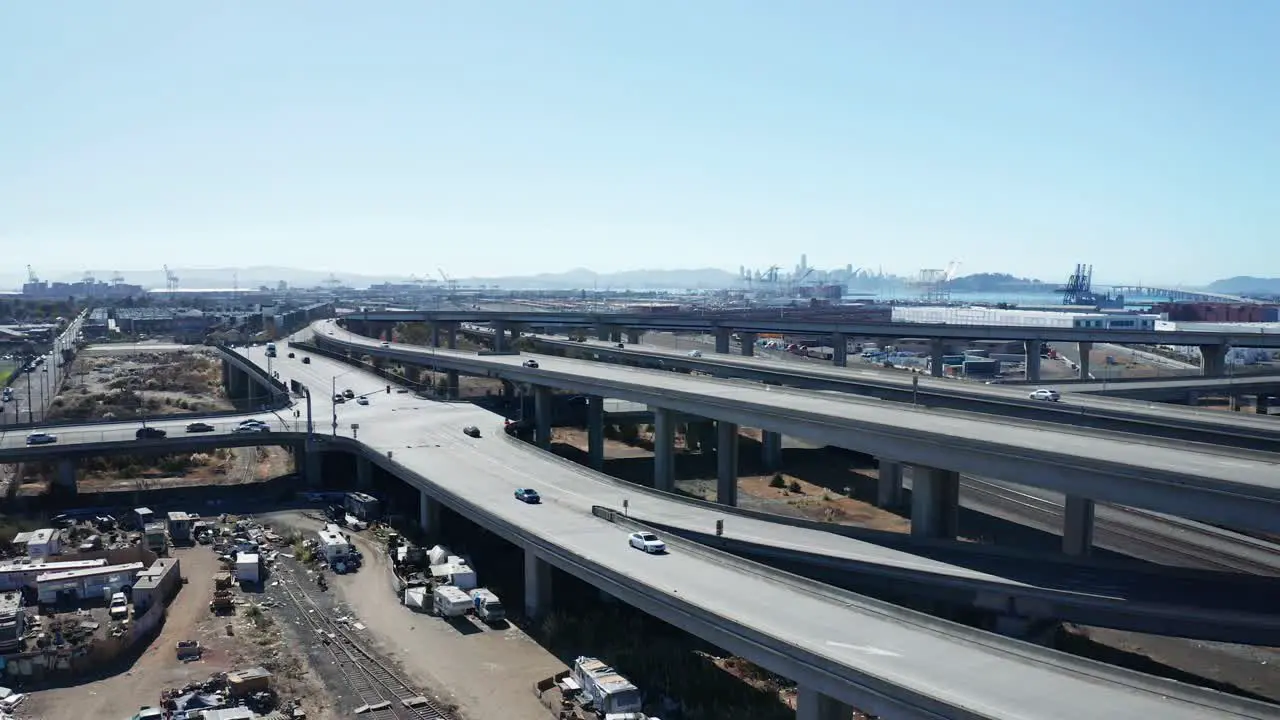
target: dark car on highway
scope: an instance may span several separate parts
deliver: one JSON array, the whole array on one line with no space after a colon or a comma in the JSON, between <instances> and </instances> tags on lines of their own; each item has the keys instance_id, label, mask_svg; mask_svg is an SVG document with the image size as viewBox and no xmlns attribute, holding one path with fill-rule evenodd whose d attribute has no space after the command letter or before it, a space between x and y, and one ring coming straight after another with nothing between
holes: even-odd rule
<instances>
[{"instance_id":1,"label":"dark car on highway","mask_svg":"<svg viewBox=\"0 0 1280 720\"><path fill-rule=\"evenodd\" d=\"M199 422L194 422L186 425L186 432L190 433L211 432L215 430L213 426L207 423Z\"/></svg>"},{"instance_id":2,"label":"dark car on highway","mask_svg":"<svg viewBox=\"0 0 1280 720\"><path fill-rule=\"evenodd\" d=\"M528 504L536 504L540 503L540 497L536 490L525 488L520 488L515 490L514 495L516 499Z\"/></svg>"},{"instance_id":3,"label":"dark car on highway","mask_svg":"<svg viewBox=\"0 0 1280 720\"><path fill-rule=\"evenodd\" d=\"M135 435L137 439L159 439L167 437L167 432L161 429L152 427L144 427L139 429L138 429Z\"/></svg>"},{"instance_id":4,"label":"dark car on highway","mask_svg":"<svg viewBox=\"0 0 1280 720\"><path fill-rule=\"evenodd\" d=\"M302 363L305 364L309 364L312 362L311 361L310 357L308 357L304 356L302 359Z\"/></svg>"}]
</instances>

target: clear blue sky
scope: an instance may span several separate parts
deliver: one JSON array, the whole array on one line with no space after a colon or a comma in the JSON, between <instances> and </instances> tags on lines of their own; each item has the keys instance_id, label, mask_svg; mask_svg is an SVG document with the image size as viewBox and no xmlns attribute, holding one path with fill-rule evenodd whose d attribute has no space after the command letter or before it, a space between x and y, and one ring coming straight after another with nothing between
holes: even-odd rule
<instances>
[{"instance_id":1,"label":"clear blue sky","mask_svg":"<svg viewBox=\"0 0 1280 720\"><path fill-rule=\"evenodd\" d=\"M328 270L486 276L561 270L791 265L806 251L811 265L879 267L903 274L960 260L963 272L998 271L1059 279L1078 261L1092 262L1100 280L1197 283L1235 274L1280 275L1280 39L1280 2L1191 0L831 2L586 2L287 1L119 2L8 2L0 6L0 245L12 272L29 262L40 271L277 264Z\"/></svg>"}]
</instances>

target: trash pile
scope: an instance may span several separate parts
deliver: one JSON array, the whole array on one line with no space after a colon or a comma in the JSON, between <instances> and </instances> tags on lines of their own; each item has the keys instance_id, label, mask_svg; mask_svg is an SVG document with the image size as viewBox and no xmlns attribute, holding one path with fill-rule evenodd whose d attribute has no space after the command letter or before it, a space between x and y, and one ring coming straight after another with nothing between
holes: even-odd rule
<instances>
[{"instance_id":1,"label":"trash pile","mask_svg":"<svg viewBox=\"0 0 1280 720\"><path fill-rule=\"evenodd\" d=\"M211 716L249 719L269 715L299 720L306 717L299 699L282 702L271 685L272 674L261 666L247 669L213 674L206 680L163 691L160 696L160 706L168 720L192 720ZM245 713L208 713L207 711L222 711L244 709Z\"/></svg>"}]
</instances>

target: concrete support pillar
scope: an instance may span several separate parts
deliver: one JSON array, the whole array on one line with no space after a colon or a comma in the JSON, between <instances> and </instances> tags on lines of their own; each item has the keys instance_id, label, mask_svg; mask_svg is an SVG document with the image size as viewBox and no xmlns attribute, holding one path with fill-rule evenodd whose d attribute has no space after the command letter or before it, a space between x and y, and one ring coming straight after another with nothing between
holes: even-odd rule
<instances>
[{"instance_id":1,"label":"concrete support pillar","mask_svg":"<svg viewBox=\"0 0 1280 720\"><path fill-rule=\"evenodd\" d=\"M730 352L731 330L728 328L716 328L714 333L715 339L715 350L717 353L726 354Z\"/></svg>"},{"instance_id":2,"label":"concrete support pillar","mask_svg":"<svg viewBox=\"0 0 1280 720\"><path fill-rule=\"evenodd\" d=\"M1269 396L1265 394L1260 394L1256 396L1255 403L1255 413L1265 415L1269 414Z\"/></svg>"},{"instance_id":3,"label":"concrete support pillar","mask_svg":"<svg viewBox=\"0 0 1280 720\"><path fill-rule=\"evenodd\" d=\"M75 460L71 458L60 458L57 463L57 472L55 484L59 487L61 492L66 493L66 492L75 493L77 486L78 472L78 468Z\"/></svg>"},{"instance_id":4,"label":"concrete support pillar","mask_svg":"<svg viewBox=\"0 0 1280 720\"><path fill-rule=\"evenodd\" d=\"M323 468L324 455L319 449L302 446L302 465L305 482L308 487L320 487L324 485Z\"/></svg>"},{"instance_id":5,"label":"concrete support pillar","mask_svg":"<svg viewBox=\"0 0 1280 720\"><path fill-rule=\"evenodd\" d=\"M441 347L441 327L437 324L432 324L430 328L430 341L431 347L437 348Z\"/></svg>"},{"instance_id":6,"label":"concrete support pillar","mask_svg":"<svg viewBox=\"0 0 1280 720\"><path fill-rule=\"evenodd\" d=\"M940 339L935 339L931 341L930 364L930 372L933 377L944 377L943 357L945 354L946 348L944 340Z\"/></svg>"},{"instance_id":7,"label":"concrete support pillar","mask_svg":"<svg viewBox=\"0 0 1280 720\"><path fill-rule=\"evenodd\" d=\"M358 489L363 491L370 489L372 485L373 469L372 464L368 458L362 455L356 455L356 485Z\"/></svg>"},{"instance_id":8,"label":"concrete support pillar","mask_svg":"<svg viewBox=\"0 0 1280 720\"><path fill-rule=\"evenodd\" d=\"M251 383L247 374L242 370L234 366L230 366L228 372L228 383L227 387L228 397L234 402L238 401L243 402L248 400Z\"/></svg>"},{"instance_id":9,"label":"concrete support pillar","mask_svg":"<svg viewBox=\"0 0 1280 720\"><path fill-rule=\"evenodd\" d=\"M626 342L633 345L641 343L642 332L635 330L629 330L626 334Z\"/></svg>"},{"instance_id":10,"label":"concrete support pillar","mask_svg":"<svg viewBox=\"0 0 1280 720\"><path fill-rule=\"evenodd\" d=\"M1095 503L1092 499L1077 496L1067 495L1065 499L1063 530L1063 550L1067 555L1084 556L1091 554L1093 542Z\"/></svg>"},{"instance_id":11,"label":"concrete support pillar","mask_svg":"<svg viewBox=\"0 0 1280 720\"><path fill-rule=\"evenodd\" d=\"M443 327L447 349L457 349L457 340L458 326L455 324L448 324Z\"/></svg>"},{"instance_id":12,"label":"concrete support pillar","mask_svg":"<svg viewBox=\"0 0 1280 720\"><path fill-rule=\"evenodd\" d=\"M438 531L440 524L440 503L420 489L419 494L419 504L418 525L422 532L429 536Z\"/></svg>"},{"instance_id":13,"label":"concrete support pillar","mask_svg":"<svg viewBox=\"0 0 1280 720\"><path fill-rule=\"evenodd\" d=\"M1041 359L1040 350L1042 345L1042 341L1036 339L1024 341L1025 367L1025 372L1026 380L1030 382L1039 382L1041 378L1041 372L1040 363Z\"/></svg>"},{"instance_id":14,"label":"concrete support pillar","mask_svg":"<svg viewBox=\"0 0 1280 720\"><path fill-rule=\"evenodd\" d=\"M717 503L735 507L737 503L739 442L739 428L737 424L717 420L716 425L717 487Z\"/></svg>"},{"instance_id":15,"label":"concrete support pillar","mask_svg":"<svg viewBox=\"0 0 1280 720\"><path fill-rule=\"evenodd\" d=\"M553 396L551 388L544 386L536 386L534 389L535 403L535 442L541 449L549 449L551 445L552 429Z\"/></svg>"},{"instance_id":16,"label":"concrete support pillar","mask_svg":"<svg viewBox=\"0 0 1280 720\"><path fill-rule=\"evenodd\" d=\"M1195 390L1189 390L1187 394L1187 405L1194 407L1199 405L1201 395L1199 391Z\"/></svg>"},{"instance_id":17,"label":"concrete support pillar","mask_svg":"<svg viewBox=\"0 0 1280 720\"><path fill-rule=\"evenodd\" d=\"M671 492L674 487L674 467L675 459L674 446L676 417L674 412L668 409L653 407L652 411L654 415L654 488L661 491Z\"/></svg>"},{"instance_id":18,"label":"concrete support pillar","mask_svg":"<svg viewBox=\"0 0 1280 720\"><path fill-rule=\"evenodd\" d=\"M221 378L222 386L230 398L230 362L224 358L221 363Z\"/></svg>"},{"instance_id":19,"label":"concrete support pillar","mask_svg":"<svg viewBox=\"0 0 1280 720\"><path fill-rule=\"evenodd\" d=\"M1206 377L1220 377L1225 375L1227 346L1218 344L1204 345L1199 346L1202 359L1202 375Z\"/></svg>"},{"instance_id":20,"label":"concrete support pillar","mask_svg":"<svg viewBox=\"0 0 1280 720\"><path fill-rule=\"evenodd\" d=\"M459 398L460 390L460 376L458 371L452 370L446 372L447 394L447 398L455 400Z\"/></svg>"},{"instance_id":21,"label":"concrete support pillar","mask_svg":"<svg viewBox=\"0 0 1280 720\"><path fill-rule=\"evenodd\" d=\"M508 327L503 324L498 324L493 327L492 340L492 348L495 353L507 352L509 348L507 340Z\"/></svg>"},{"instance_id":22,"label":"concrete support pillar","mask_svg":"<svg viewBox=\"0 0 1280 720\"><path fill-rule=\"evenodd\" d=\"M901 505L903 493L902 464L896 461L878 458L878 478L877 485L876 506L882 508L889 508Z\"/></svg>"},{"instance_id":23,"label":"concrete support pillar","mask_svg":"<svg viewBox=\"0 0 1280 720\"><path fill-rule=\"evenodd\" d=\"M597 339L600 341L608 341L610 338L610 331L607 326L601 325L596 328Z\"/></svg>"},{"instance_id":24,"label":"concrete support pillar","mask_svg":"<svg viewBox=\"0 0 1280 720\"><path fill-rule=\"evenodd\" d=\"M533 549L526 547L524 551L524 607L526 617L533 619L539 618L550 610L552 601L552 587L551 566L545 561L538 557Z\"/></svg>"},{"instance_id":25,"label":"concrete support pillar","mask_svg":"<svg viewBox=\"0 0 1280 720\"><path fill-rule=\"evenodd\" d=\"M762 459L765 469L769 471L779 471L782 467L782 437L780 433L766 430L762 430L761 448L762 450Z\"/></svg>"},{"instance_id":26,"label":"concrete support pillar","mask_svg":"<svg viewBox=\"0 0 1280 720\"><path fill-rule=\"evenodd\" d=\"M604 423L603 396L589 396L588 401L588 454L590 467L598 471L602 470L604 465Z\"/></svg>"},{"instance_id":27,"label":"concrete support pillar","mask_svg":"<svg viewBox=\"0 0 1280 720\"><path fill-rule=\"evenodd\" d=\"M609 341L614 343L618 343L622 341L622 332L618 330L611 330L609 336Z\"/></svg>"},{"instance_id":28,"label":"concrete support pillar","mask_svg":"<svg viewBox=\"0 0 1280 720\"><path fill-rule=\"evenodd\" d=\"M1079 360L1078 364L1079 370L1079 378L1083 381L1088 381L1091 377L1091 355L1093 348L1093 342L1089 341L1080 341L1078 344L1078 352Z\"/></svg>"},{"instance_id":29,"label":"concrete support pillar","mask_svg":"<svg viewBox=\"0 0 1280 720\"><path fill-rule=\"evenodd\" d=\"M833 364L838 367L847 367L848 341L847 336L841 333L837 333L832 337L833 355Z\"/></svg>"},{"instance_id":30,"label":"concrete support pillar","mask_svg":"<svg viewBox=\"0 0 1280 720\"><path fill-rule=\"evenodd\" d=\"M851 707L808 686L800 685L797 689L796 720L848 720L852 717L853 711Z\"/></svg>"},{"instance_id":31,"label":"concrete support pillar","mask_svg":"<svg viewBox=\"0 0 1280 720\"><path fill-rule=\"evenodd\" d=\"M516 398L515 385L511 382L503 379L501 393L502 399L505 404L510 404Z\"/></svg>"},{"instance_id":32,"label":"concrete support pillar","mask_svg":"<svg viewBox=\"0 0 1280 720\"><path fill-rule=\"evenodd\" d=\"M912 468L912 488L911 533L913 537L954 539L958 531L959 507L959 472L917 466Z\"/></svg>"},{"instance_id":33,"label":"concrete support pillar","mask_svg":"<svg viewBox=\"0 0 1280 720\"><path fill-rule=\"evenodd\" d=\"M754 350L757 337L756 333L739 332L740 342L740 351L742 356L749 357L754 356Z\"/></svg>"}]
</instances>

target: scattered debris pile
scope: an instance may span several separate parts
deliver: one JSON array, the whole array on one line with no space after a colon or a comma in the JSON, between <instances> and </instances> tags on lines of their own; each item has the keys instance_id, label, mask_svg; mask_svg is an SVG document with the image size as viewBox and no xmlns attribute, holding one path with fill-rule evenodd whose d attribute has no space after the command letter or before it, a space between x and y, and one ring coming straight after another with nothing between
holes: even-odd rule
<instances>
[{"instance_id":1,"label":"scattered debris pile","mask_svg":"<svg viewBox=\"0 0 1280 720\"><path fill-rule=\"evenodd\" d=\"M168 720L194 720L198 718L222 720L256 720L260 718L284 718L300 720L306 717L299 700L281 701L273 687L271 673L261 666L224 673L215 673L205 681L163 691L160 696L160 708Z\"/></svg>"}]
</instances>

